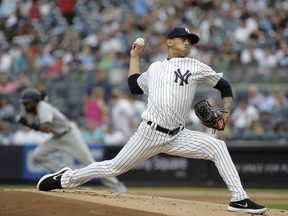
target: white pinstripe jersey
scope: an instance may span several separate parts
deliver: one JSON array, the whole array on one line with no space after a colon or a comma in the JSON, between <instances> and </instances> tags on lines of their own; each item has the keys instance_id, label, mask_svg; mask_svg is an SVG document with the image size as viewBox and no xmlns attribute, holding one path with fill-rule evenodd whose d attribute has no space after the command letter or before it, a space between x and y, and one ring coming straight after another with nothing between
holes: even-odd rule
<instances>
[{"instance_id":1,"label":"white pinstripe jersey","mask_svg":"<svg viewBox=\"0 0 288 216\"><path fill-rule=\"evenodd\" d=\"M224 74L222 73L217 73L209 66L197 60L188 57L184 58L173 58L169 60L165 59L163 62L158 61L151 64L147 71L141 74L137 81L139 85L148 97L147 109L143 112L142 117L145 120L151 121L167 129L173 129L185 124L186 117L191 107L197 86L200 84L206 84L212 87L214 87Z\"/></svg>"}]
</instances>

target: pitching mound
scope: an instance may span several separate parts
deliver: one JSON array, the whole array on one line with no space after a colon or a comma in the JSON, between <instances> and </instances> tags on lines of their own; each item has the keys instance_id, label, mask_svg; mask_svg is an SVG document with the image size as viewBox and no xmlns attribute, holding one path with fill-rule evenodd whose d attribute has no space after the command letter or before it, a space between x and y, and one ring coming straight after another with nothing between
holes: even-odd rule
<instances>
[{"instance_id":1,"label":"pitching mound","mask_svg":"<svg viewBox=\"0 0 288 216\"><path fill-rule=\"evenodd\" d=\"M179 199L146 195L114 193L105 191L87 190L77 190L73 189L69 190L61 190L50 192L41 192L29 189L30 190L4 190L0 191L0 215L11 216L15 216L19 215L24 216L49 216L53 215L62 216L93 216L125 216L184 216L205 216L209 215L218 216L230 216L244 215L237 213L232 213L227 211L227 205ZM268 216L284 216L288 215L288 211L276 210L270 210L265 214Z\"/></svg>"}]
</instances>

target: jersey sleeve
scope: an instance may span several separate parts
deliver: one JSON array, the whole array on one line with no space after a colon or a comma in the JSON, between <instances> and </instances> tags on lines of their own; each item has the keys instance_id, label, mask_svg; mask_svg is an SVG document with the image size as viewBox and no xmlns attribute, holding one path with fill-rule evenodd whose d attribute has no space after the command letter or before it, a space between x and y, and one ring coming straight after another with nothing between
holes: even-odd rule
<instances>
[{"instance_id":1,"label":"jersey sleeve","mask_svg":"<svg viewBox=\"0 0 288 216\"><path fill-rule=\"evenodd\" d=\"M140 88L143 90L144 94L148 95L148 73L147 71L143 73L138 77L137 82Z\"/></svg>"},{"instance_id":2,"label":"jersey sleeve","mask_svg":"<svg viewBox=\"0 0 288 216\"><path fill-rule=\"evenodd\" d=\"M47 122L52 122L53 118L53 113L50 106L45 102L44 101L40 101L37 107L37 111L40 124Z\"/></svg>"},{"instance_id":3,"label":"jersey sleeve","mask_svg":"<svg viewBox=\"0 0 288 216\"><path fill-rule=\"evenodd\" d=\"M200 62L198 68L199 66L198 70L199 74L198 75L198 83L204 83L212 87L214 87L217 83L223 76L223 73L217 73L209 66L205 64Z\"/></svg>"}]
</instances>

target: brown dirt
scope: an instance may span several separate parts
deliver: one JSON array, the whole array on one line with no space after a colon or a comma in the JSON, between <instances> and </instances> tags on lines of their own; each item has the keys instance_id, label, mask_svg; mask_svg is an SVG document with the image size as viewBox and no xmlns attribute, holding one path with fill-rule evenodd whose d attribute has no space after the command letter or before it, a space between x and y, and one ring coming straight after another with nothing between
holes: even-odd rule
<instances>
[{"instance_id":1,"label":"brown dirt","mask_svg":"<svg viewBox=\"0 0 288 216\"><path fill-rule=\"evenodd\" d=\"M108 192L109 191L76 189L64 190L60 190L49 192L40 192L35 189L9 190L5 189L0 191L0 215L7 216L49 216L53 215L62 216L120 216L186 216L231 216L244 215L237 213L232 213L227 211L227 204L219 204L220 200L229 199L227 194L199 193L194 193L190 196L184 192L177 193L177 195L170 192L149 192L149 195L144 192L136 192L124 194ZM271 194L264 194L256 198L258 202L261 196L261 200L265 200L269 197L270 201L275 199L279 202L287 203L288 195L276 195L271 198ZM288 216L288 211L269 209L265 216Z\"/></svg>"}]
</instances>

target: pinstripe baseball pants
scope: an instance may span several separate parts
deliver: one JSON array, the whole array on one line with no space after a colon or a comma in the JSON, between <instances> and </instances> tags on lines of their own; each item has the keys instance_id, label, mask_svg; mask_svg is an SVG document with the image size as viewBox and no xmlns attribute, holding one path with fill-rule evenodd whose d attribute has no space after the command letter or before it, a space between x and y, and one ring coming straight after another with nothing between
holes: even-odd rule
<instances>
[{"instance_id":1,"label":"pinstripe baseball pants","mask_svg":"<svg viewBox=\"0 0 288 216\"><path fill-rule=\"evenodd\" d=\"M116 176L126 172L140 163L149 158L161 153L188 158L211 160L216 166L220 174L232 195L231 201L238 201L248 198L248 197L241 184L240 178L231 158L226 145L224 141L219 140L201 132L193 131L184 128L184 129L174 136L171 136L158 131L148 125L146 121L143 121L135 133L121 150L114 159L93 163L83 168L72 171L69 170L64 173L61 179L61 184L63 188L75 187L89 181L94 178L99 178L103 177Z\"/></svg>"}]
</instances>

